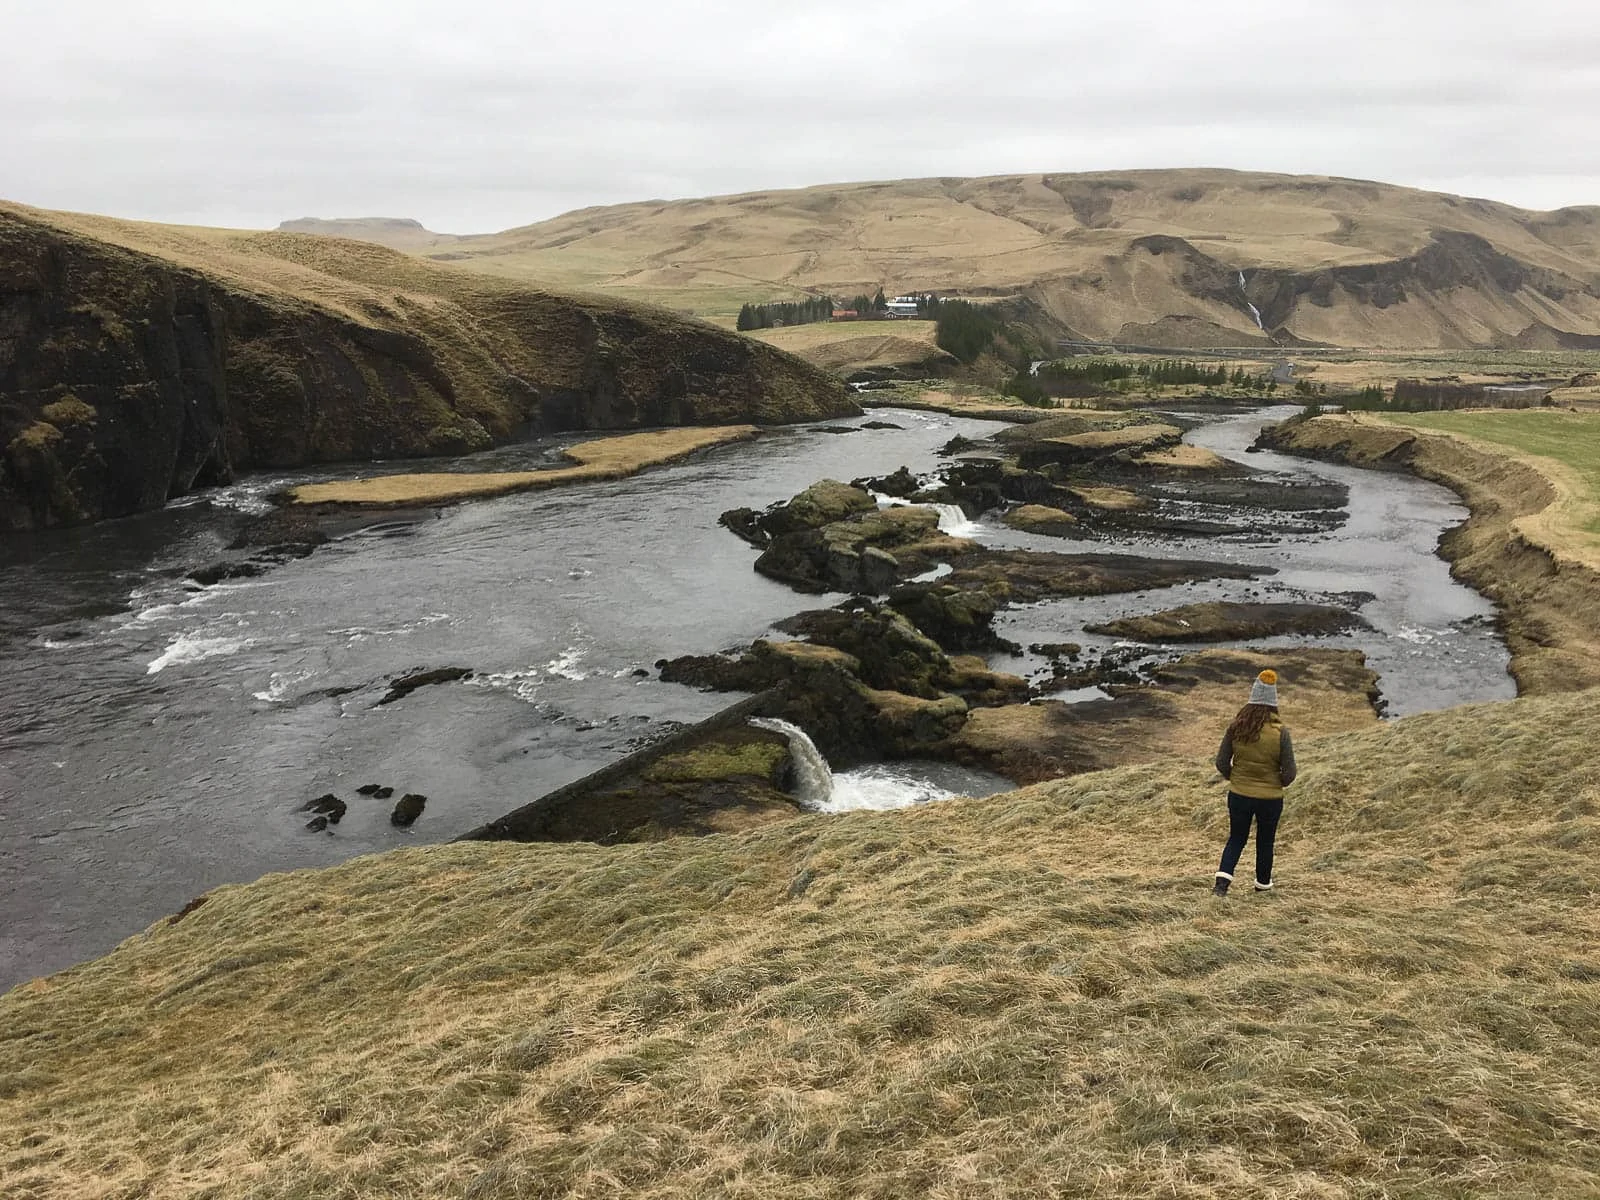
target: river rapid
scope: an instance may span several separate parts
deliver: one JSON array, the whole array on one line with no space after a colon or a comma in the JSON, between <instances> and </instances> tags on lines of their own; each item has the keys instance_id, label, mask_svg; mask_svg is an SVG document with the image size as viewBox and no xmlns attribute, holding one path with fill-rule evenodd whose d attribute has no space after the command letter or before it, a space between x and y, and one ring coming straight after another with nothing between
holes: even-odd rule
<instances>
[{"instance_id":1,"label":"river rapid","mask_svg":"<svg viewBox=\"0 0 1600 1200\"><path fill-rule=\"evenodd\" d=\"M782 501L816 480L935 469L943 442L993 433L993 424L929 413L882 409L824 431L796 426L626 480L514 496L373 521L261 576L198 588L186 573L221 556L243 518L282 485L372 471L371 466L257 478L150 514L84 529L0 539L0 988L99 954L209 888L275 871L332 864L362 853L451 838L724 706L732 699L659 682L651 669L658 659L742 647L788 615L840 599L801 596L752 572L755 551L716 525L723 510ZM1019 643L1072 640L1103 650L1082 623L1210 598L1322 598L1362 591L1373 631L1316 642L1366 650L1393 714L1514 695L1488 602L1453 581L1434 551L1439 533L1466 516L1447 490L1408 477L1246 453L1263 415L1209 418L1188 439L1266 470L1352 483L1349 520L1339 530L1262 540L1245 523L1235 537L1078 543L1017 533L986 521L969 530L988 544L1060 551L1114 549L1264 563L1280 568L1275 577L1031 606L1002 614L996 629ZM930 763L907 793L911 799L999 789L1003 781ZM470 668L470 680L420 689L397 703L376 707L394 676L438 666ZM354 795L367 782L428 796L426 812L409 831L389 824L389 802ZM503 470L549 461L556 442L510 447L448 467ZM300 804L331 790L351 803L333 834L308 832ZM889 806L896 780L870 767L847 785L867 806ZM995 658L997 668L1031 674L1048 666L1027 656Z\"/></svg>"}]
</instances>

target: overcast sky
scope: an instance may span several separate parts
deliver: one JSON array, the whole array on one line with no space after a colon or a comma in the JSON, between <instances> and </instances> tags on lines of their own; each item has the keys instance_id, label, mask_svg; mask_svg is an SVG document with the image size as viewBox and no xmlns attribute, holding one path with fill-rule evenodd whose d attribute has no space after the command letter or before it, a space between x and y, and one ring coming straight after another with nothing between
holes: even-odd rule
<instances>
[{"instance_id":1,"label":"overcast sky","mask_svg":"<svg viewBox=\"0 0 1600 1200\"><path fill-rule=\"evenodd\" d=\"M869 179L1198 165L1355 176L1487 197L1536 208L1600 203L1600 23L1593 4L1552 0L1095 1L972 0L592 0L426 3L409 0L0 0L0 197L42 206L169 221L261 227L295 216L411 216L442 232L483 232L523 224L589 205Z\"/></svg>"}]
</instances>

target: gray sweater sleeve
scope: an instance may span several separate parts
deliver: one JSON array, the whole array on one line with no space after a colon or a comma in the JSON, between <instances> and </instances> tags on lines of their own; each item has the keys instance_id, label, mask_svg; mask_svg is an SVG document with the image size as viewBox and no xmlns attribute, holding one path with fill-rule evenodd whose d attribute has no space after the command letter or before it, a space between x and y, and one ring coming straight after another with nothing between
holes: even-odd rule
<instances>
[{"instance_id":1,"label":"gray sweater sleeve","mask_svg":"<svg viewBox=\"0 0 1600 1200\"><path fill-rule=\"evenodd\" d=\"M1297 775L1297 765L1294 753L1290 730L1286 727L1281 730L1280 741L1280 765L1279 770L1281 784L1286 787L1294 781Z\"/></svg>"},{"instance_id":2,"label":"gray sweater sleeve","mask_svg":"<svg viewBox=\"0 0 1600 1200\"><path fill-rule=\"evenodd\" d=\"M1231 777L1231 761L1233 748L1231 734L1225 733L1221 742L1215 761L1215 765L1218 772L1225 780Z\"/></svg>"}]
</instances>

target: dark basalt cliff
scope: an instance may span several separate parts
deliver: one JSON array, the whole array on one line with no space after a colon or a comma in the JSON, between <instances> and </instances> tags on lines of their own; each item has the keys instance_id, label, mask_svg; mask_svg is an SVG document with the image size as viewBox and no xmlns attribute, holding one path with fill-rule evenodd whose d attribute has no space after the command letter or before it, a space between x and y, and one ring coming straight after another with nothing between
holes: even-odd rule
<instances>
[{"instance_id":1,"label":"dark basalt cliff","mask_svg":"<svg viewBox=\"0 0 1600 1200\"><path fill-rule=\"evenodd\" d=\"M1199 299L1234 306L1255 304L1264 333L1281 344L1298 341L1292 325L1303 304L1328 309L1341 302L1383 310L1419 295L1440 295L1461 288L1512 307L1518 294L1530 293L1559 304L1574 295L1600 299L1600 283L1529 264L1499 250L1481 237L1461 231L1435 230L1428 245L1412 255L1391 260L1299 271L1276 268L1253 268L1247 275L1207 254L1182 237L1156 234L1132 240L1128 254L1173 255L1177 261L1176 281L1183 290ZM1600 341L1593 335L1558 328L1535 321L1517 335L1516 344L1539 348L1588 348Z\"/></svg>"},{"instance_id":2,"label":"dark basalt cliff","mask_svg":"<svg viewBox=\"0 0 1600 1200\"><path fill-rule=\"evenodd\" d=\"M110 221L85 233L87 220L0 206L0 531L68 524L138 512L246 469L466 452L529 433L742 422L781 423L859 411L841 384L821 371L760 343L647 307L565 296L427 265L372 246L282 234L199 235Z\"/></svg>"}]
</instances>

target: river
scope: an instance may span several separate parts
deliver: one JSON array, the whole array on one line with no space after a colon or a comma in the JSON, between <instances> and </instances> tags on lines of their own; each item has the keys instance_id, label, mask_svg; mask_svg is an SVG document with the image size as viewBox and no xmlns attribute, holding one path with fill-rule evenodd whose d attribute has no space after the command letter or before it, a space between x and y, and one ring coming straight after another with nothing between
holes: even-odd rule
<instances>
[{"instance_id":1,"label":"river","mask_svg":"<svg viewBox=\"0 0 1600 1200\"><path fill-rule=\"evenodd\" d=\"M198 589L185 574L220 555L243 516L284 483L351 475L357 468L256 478L151 514L83 529L0 539L0 904L0 988L98 954L212 886L460 834L729 701L656 680L657 659L739 647L795 611L832 600L798 595L750 570L756 552L716 525L722 510L783 500L816 480L934 469L938 447L957 434L982 438L994 425L930 413L877 409L842 433L791 427L631 479L493 499L371 525L260 576ZM1466 515L1447 490L1412 479L1244 452L1262 418L1252 414L1203 424L1189 440L1287 475L1358 480L1343 529L1281 539L1137 539L1126 549L1270 563L1282 571L1265 581L1197 585L1170 593L1052 602L1003 613L999 631L1020 642L1082 640L1081 625L1111 613L1221 597L1373 593L1363 610L1374 632L1317 642L1366 649L1394 714L1514 694L1487 601L1454 582L1433 550L1440 532ZM370 782L429 796L424 817L409 831L389 825L387 802L359 800L353 789ZM418 668L469 667L470 681L419 689L399 703L375 707L391 678ZM333 835L307 832L300 804L330 790L352 802ZM506 448L455 466L500 470L549 460L554 442ZM991 545L1072 551L1079 546L982 524L977 535ZM985 779L934 766L927 773L946 789L981 788ZM1000 657L1000 668L1031 673L1045 663Z\"/></svg>"}]
</instances>

